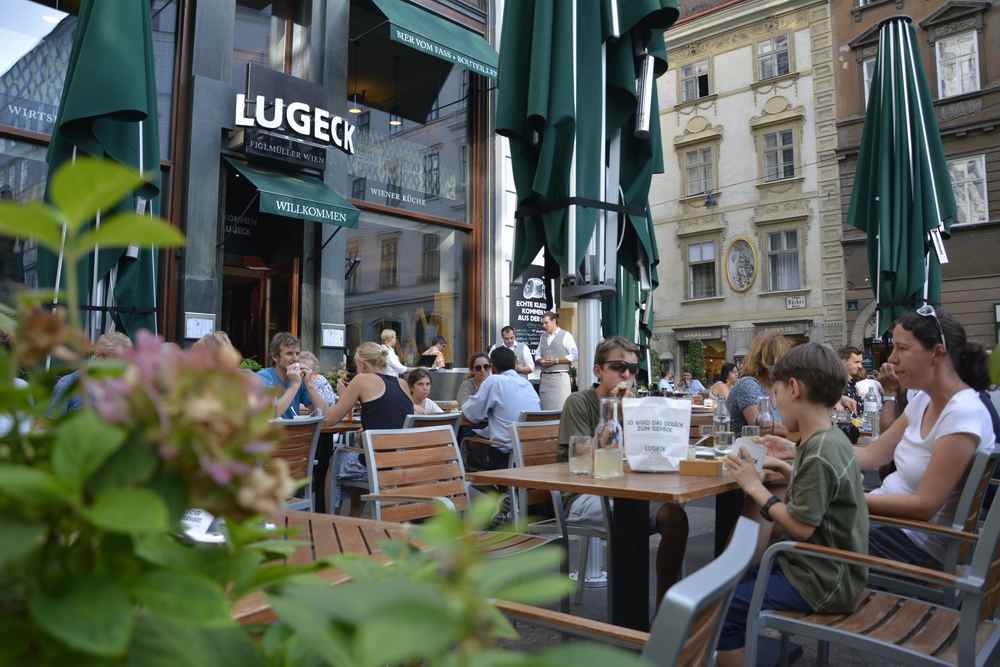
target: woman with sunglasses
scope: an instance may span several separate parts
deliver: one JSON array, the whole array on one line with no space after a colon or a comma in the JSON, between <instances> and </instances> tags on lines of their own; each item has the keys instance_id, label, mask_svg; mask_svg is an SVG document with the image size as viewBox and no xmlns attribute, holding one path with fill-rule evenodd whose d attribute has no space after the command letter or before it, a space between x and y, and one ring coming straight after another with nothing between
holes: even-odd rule
<instances>
[{"instance_id":1,"label":"woman with sunglasses","mask_svg":"<svg viewBox=\"0 0 1000 667\"><path fill-rule=\"evenodd\" d=\"M901 386L911 393L904 413L876 441L855 450L860 469L876 469L892 461L897 469L879 487L867 494L869 509L872 514L951 525L959 493L968 468L976 452L991 449L996 442L990 415L977 394L988 385L986 352L978 344L969 342L962 326L950 316L927 305L899 318L892 330L893 348L889 361ZM943 538L921 532L882 525L871 528L869 547L872 555L939 568L945 545Z\"/></svg>"},{"instance_id":2,"label":"woman with sunglasses","mask_svg":"<svg viewBox=\"0 0 1000 667\"><path fill-rule=\"evenodd\" d=\"M457 394L456 400L460 408L467 401L469 397L476 393L483 382L490 374L490 369L491 363L488 355L484 353L476 353L469 359L469 367L470 371L468 376L459 387Z\"/></svg>"}]
</instances>

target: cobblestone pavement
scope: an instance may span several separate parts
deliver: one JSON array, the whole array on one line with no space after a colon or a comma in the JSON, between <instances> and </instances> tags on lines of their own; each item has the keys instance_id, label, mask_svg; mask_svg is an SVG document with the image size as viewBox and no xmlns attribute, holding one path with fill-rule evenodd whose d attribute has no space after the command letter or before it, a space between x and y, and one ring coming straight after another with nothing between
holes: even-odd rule
<instances>
[{"instance_id":1,"label":"cobblestone pavement","mask_svg":"<svg viewBox=\"0 0 1000 667\"><path fill-rule=\"evenodd\" d=\"M685 565L686 572L692 572L711 560L714 540L714 504L710 502L699 502L688 506L690 533ZM559 633L523 623L516 623L521 638L517 641L508 643L510 647L530 651L565 641ZM858 667L876 665L880 667L894 667L898 664L881 658L875 658L860 651L833 645L830 654L830 664L839 667ZM598 620L606 620L606 588L585 589L582 604L572 606L571 613ZM803 656L793 663L797 667L810 667L818 665L814 642L802 641ZM656 577L652 569L659 537L652 537L650 543L651 582ZM575 547L571 556L571 563L575 563Z\"/></svg>"}]
</instances>

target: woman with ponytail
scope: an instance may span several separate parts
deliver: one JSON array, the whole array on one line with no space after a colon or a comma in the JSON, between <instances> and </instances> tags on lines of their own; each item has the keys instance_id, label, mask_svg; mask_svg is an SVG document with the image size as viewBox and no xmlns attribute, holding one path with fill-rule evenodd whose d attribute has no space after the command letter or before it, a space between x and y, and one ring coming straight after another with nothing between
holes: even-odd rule
<instances>
[{"instance_id":1,"label":"woman with ponytail","mask_svg":"<svg viewBox=\"0 0 1000 667\"><path fill-rule=\"evenodd\" d=\"M334 425L348 415L356 403L361 402L361 421L364 429L401 429L406 416L414 412L408 384L405 380L386 373L387 351L384 346L371 342L365 342L358 347L354 357L357 373L350 383L338 382L337 392L339 396L337 403L326 411L326 425Z\"/></svg>"},{"instance_id":2,"label":"woman with ponytail","mask_svg":"<svg viewBox=\"0 0 1000 667\"><path fill-rule=\"evenodd\" d=\"M868 494L869 511L873 514L951 525L958 497L968 468L976 452L992 450L996 442L990 415L977 394L988 385L987 358L983 347L969 341L962 326L951 316L927 305L900 317L893 329L893 350L889 360L902 388L907 389L910 397L905 410L886 432L866 447L856 448L857 460L861 469L875 469L892 461L897 469L879 487ZM940 566L945 547L944 539L918 531L878 525L871 529L869 547L872 555L928 566Z\"/></svg>"}]
</instances>

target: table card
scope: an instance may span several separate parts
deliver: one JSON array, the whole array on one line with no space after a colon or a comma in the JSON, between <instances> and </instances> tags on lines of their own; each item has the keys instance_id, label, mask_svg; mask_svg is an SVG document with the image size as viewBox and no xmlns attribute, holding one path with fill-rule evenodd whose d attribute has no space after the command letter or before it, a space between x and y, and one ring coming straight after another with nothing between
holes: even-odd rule
<instances>
[{"instance_id":1,"label":"table card","mask_svg":"<svg viewBox=\"0 0 1000 667\"><path fill-rule=\"evenodd\" d=\"M629 466L633 471L652 472L673 472L678 470L680 461L686 458L689 444L691 413L691 400L661 397L623 398L623 422L626 456Z\"/></svg>"}]
</instances>

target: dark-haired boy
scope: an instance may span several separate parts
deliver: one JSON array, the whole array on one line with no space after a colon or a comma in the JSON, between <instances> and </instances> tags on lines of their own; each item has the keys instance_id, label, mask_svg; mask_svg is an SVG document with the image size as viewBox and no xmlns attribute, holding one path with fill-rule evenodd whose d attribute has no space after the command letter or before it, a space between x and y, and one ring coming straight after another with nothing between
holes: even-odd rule
<instances>
[{"instance_id":1,"label":"dark-haired boy","mask_svg":"<svg viewBox=\"0 0 1000 667\"><path fill-rule=\"evenodd\" d=\"M793 464L767 456L765 466L790 480L785 503L768 491L745 450L727 457L725 466L748 496L760 506L762 517L775 523L790 539L867 554L868 512L859 470L849 441L839 429L831 425L830 413L848 379L838 356L826 346L810 343L794 348L781 358L771 372L775 402L789 430L802 434ZM768 577L762 608L812 613L852 613L867 579L865 567L785 552L779 555ZM718 645L718 666L723 667L742 665L747 618L757 572L753 571L738 585L726 617Z\"/></svg>"}]
</instances>

